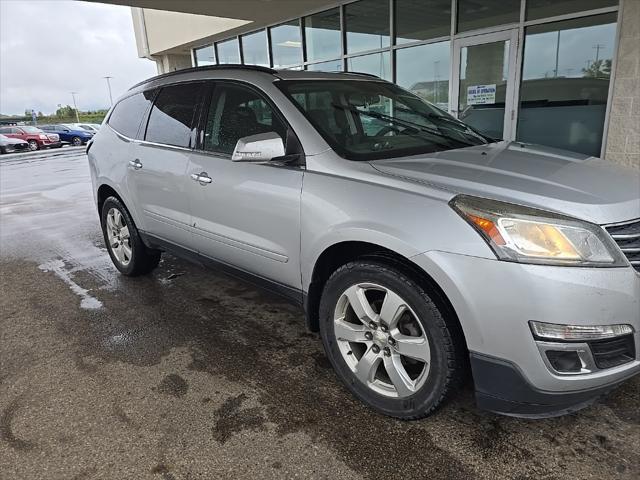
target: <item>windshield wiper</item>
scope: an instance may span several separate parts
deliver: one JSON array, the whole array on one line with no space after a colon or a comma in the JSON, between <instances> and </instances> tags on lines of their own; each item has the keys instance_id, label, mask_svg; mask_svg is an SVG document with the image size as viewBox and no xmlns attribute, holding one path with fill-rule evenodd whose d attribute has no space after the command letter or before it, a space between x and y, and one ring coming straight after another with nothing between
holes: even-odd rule
<instances>
[{"instance_id":1,"label":"windshield wiper","mask_svg":"<svg viewBox=\"0 0 640 480\"><path fill-rule=\"evenodd\" d=\"M473 146L473 144L461 141L453 138L436 130L434 130L419 124L405 120L401 120L391 116L377 112L373 112L358 110L357 108L334 103L331 103L333 107L349 111L392 123L402 126L412 131L422 131L445 139L450 143L448 144L455 143L467 146ZM441 144L441 142L436 142Z\"/></svg>"},{"instance_id":2,"label":"windshield wiper","mask_svg":"<svg viewBox=\"0 0 640 480\"><path fill-rule=\"evenodd\" d=\"M435 113L429 113L427 114L420 112L415 111L400 107L396 107L397 110L405 113L418 115L430 121L434 120L464 128L469 133L481 139L483 142L496 141L496 140L486 136L477 130L473 127L459 120L453 118L449 118L443 115L439 115Z\"/></svg>"}]
</instances>

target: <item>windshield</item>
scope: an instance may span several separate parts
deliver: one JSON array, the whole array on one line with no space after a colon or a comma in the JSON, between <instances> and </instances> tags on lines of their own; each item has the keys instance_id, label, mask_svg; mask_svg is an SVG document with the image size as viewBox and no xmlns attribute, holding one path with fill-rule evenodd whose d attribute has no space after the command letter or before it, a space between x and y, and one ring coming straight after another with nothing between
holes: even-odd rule
<instances>
[{"instance_id":1,"label":"windshield","mask_svg":"<svg viewBox=\"0 0 640 480\"><path fill-rule=\"evenodd\" d=\"M286 80L277 82L280 89L284 91L336 152L345 158L352 160L370 160L420 154L453 149L488 143L492 140L434 106L393 84L378 81L352 80Z\"/></svg>"},{"instance_id":2,"label":"windshield","mask_svg":"<svg viewBox=\"0 0 640 480\"><path fill-rule=\"evenodd\" d=\"M27 133L34 134L43 133L41 129L35 127L29 126L21 126L20 128Z\"/></svg>"}]
</instances>

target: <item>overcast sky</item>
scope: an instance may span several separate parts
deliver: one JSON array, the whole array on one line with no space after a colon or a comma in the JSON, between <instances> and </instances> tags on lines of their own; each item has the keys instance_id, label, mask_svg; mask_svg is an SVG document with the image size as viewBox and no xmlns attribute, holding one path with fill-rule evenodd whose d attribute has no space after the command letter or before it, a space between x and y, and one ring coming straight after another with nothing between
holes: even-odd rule
<instances>
[{"instance_id":1,"label":"overcast sky","mask_svg":"<svg viewBox=\"0 0 640 480\"><path fill-rule=\"evenodd\" d=\"M155 63L149 60L138 58L133 30L130 8L77 1L57 0L0 0L0 114L24 114L25 109L33 109L48 114L56 111L58 104L72 105L71 91L78 92L77 100L80 111L109 107L108 91L104 76L114 76L111 82L114 100L136 82L157 74Z\"/></svg>"}]
</instances>

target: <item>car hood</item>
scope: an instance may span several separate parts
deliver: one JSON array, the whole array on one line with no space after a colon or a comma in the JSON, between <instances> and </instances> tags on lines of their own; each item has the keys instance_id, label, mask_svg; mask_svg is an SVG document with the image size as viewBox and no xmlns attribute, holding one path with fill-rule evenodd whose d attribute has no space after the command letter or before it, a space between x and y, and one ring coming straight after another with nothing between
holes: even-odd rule
<instances>
[{"instance_id":1,"label":"car hood","mask_svg":"<svg viewBox=\"0 0 640 480\"><path fill-rule=\"evenodd\" d=\"M600 224L614 223L640 218L640 171L597 158L553 148L514 142L498 142L491 144L433 153L425 156L372 161L371 165L380 172L456 193L462 193L507 201L559 212Z\"/></svg>"}]
</instances>

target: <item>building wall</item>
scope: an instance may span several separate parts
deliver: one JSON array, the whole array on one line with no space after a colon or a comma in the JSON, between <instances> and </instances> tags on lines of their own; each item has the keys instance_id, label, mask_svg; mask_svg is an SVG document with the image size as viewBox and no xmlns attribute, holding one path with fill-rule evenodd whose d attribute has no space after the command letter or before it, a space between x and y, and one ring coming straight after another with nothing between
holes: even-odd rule
<instances>
[{"instance_id":1,"label":"building wall","mask_svg":"<svg viewBox=\"0 0 640 480\"><path fill-rule=\"evenodd\" d=\"M623 0L622 7L622 18L618 51L616 62L614 82L607 138L605 159L613 161L640 169L640 0Z\"/></svg>"},{"instance_id":2,"label":"building wall","mask_svg":"<svg viewBox=\"0 0 640 480\"><path fill-rule=\"evenodd\" d=\"M188 55L180 55L166 54L164 55L154 56L159 74L168 73L174 71L191 67L191 57Z\"/></svg>"},{"instance_id":3,"label":"building wall","mask_svg":"<svg viewBox=\"0 0 640 480\"><path fill-rule=\"evenodd\" d=\"M190 49L188 45L214 34L242 26L250 22L242 20L157 10L143 9L146 28L146 33L150 54L154 55L172 50L180 45L185 51L180 53L189 53Z\"/></svg>"}]
</instances>

